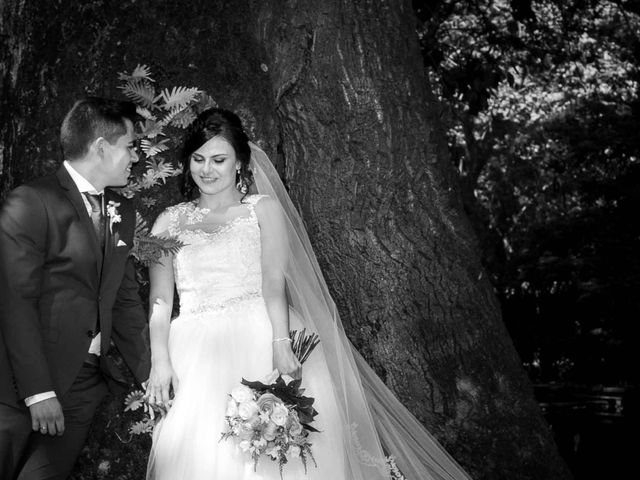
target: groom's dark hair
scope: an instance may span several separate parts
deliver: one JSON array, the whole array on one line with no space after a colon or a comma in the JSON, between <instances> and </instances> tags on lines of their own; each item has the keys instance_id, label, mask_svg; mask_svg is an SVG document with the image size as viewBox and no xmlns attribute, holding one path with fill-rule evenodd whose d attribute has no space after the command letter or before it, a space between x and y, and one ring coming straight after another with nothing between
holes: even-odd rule
<instances>
[{"instance_id":1,"label":"groom's dark hair","mask_svg":"<svg viewBox=\"0 0 640 480\"><path fill-rule=\"evenodd\" d=\"M80 158L87 153L90 143L101 136L111 143L126 133L126 126L125 119L129 119L134 125L137 119L136 106L133 102L94 97L87 97L76 102L67 114L61 125L60 136L60 142L64 158L72 160Z\"/></svg>"}]
</instances>

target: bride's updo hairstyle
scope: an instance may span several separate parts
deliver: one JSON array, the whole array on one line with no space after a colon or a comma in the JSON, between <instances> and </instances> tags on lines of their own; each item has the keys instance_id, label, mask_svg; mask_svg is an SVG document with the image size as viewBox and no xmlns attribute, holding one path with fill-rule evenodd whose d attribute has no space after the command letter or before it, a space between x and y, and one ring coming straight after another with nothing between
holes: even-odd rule
<instances>
[{"instance_id":1,"label":"bride's updo hairstyle","mask_svg":"<svg viewBox=\"0 0 640 480\"><path fill-rule=\"evenodd\" d=\"M201 112L189 127L185 136L181 154L181 158L183 169L183 181L181 187L181 192L186 199L191 200L196 196L198 190L190 172L190 155L212 138L219 136L228 142L233 148L241 167L236 176L236 183L246 186L247 192L249 187L253 182L253 177L249 167L251 152L249 141L239 118L235 113L224 109L212 108Z\"/></svg>"}]
</instances>

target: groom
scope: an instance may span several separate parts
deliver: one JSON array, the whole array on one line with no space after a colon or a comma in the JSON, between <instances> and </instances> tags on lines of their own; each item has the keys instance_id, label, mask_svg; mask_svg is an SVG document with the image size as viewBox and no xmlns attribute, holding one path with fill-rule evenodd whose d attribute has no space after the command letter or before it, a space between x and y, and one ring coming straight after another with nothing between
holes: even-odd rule
<instances>
[{"instance_id":1,"label":"groom","mask_svg":"<svg viewBox=\"0 0 640 480\"><path fill-rule=\"evenodd\" d=\"M133 243L135 213L131 202L105 187L126 185L133 163L139 161L134 146L135 106L130 103L91 97L76 102L63 121L60 138L65 161L55 175L38 179L15 189L6 199L0 213L0 480L66 479L83 445L95 411L108 391L106 379L120 377L106 355L112 339L138 382L146 381L149 371L148 332L146 318L140 301L134 269L128 254Z\"/></svg>"}]
</instances>

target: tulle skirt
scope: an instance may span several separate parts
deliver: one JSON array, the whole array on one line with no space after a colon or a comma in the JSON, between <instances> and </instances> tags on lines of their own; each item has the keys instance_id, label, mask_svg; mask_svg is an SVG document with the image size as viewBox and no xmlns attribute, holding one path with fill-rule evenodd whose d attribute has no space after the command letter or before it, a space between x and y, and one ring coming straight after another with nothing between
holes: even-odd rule
<instances>
[{"instance_id":1,"label":"tulle skirt","mask_svg":"<svg viewBox=\"0 0 640 480\"><path fill-rule=\"evenodd\" d=\"M151 480L237 480L280 479L278 464L267 457L261 458L256 469L249 454L240 450L233 438L221 440L221 435L225 428L225 411L231 390L239 384L242 378L249 380L264 380L272 370L272 332L263 298L256 297L221 309L190 315L182 315L172 321L169 340L169 351L173 367L179 379L179 387L170 411L157 425L154 432L147 477ZM319 413L315 418L314 425L321 433L311 433L309 438L317 467L308 461L306 474L301 459L293 458L283 468L283 480L341 480L349 478L345 455L345 427L341 422L334 397L332 382L327 369L321 344L303 365L303 386L306 396L315 397L314 406ZM299 320L292 314L289 322L292 329L301 328Z\"/></svg>"}]
</instances>

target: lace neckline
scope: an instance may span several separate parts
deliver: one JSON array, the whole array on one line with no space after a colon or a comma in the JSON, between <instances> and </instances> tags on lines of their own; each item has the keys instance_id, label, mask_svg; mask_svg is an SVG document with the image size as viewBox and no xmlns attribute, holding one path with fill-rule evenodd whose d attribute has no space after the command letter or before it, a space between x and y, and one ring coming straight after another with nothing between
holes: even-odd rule
<instances>
[{"instance_id":1,"label":"lace neckline","mask_svg":"<svg viewBox=\"0 0 640 480\"><path fill-rule=\"evenodd\" d=\"M185 220L183 224L187 227L187 230L176 228L176 233L180 230L184 233L188 232L209 235L216 235L226 231L243 221L252 221L256 219L253 204L249 203L245 204L248 210L248 214L235 216L218 223L212 223L208 224L203 221L204 217L212 210L208 208L201 208L194 202L187 202L183 211Z\"/></svg>"},{"instance_id":2,"label":"lace neckline","mask_svg":"<svg viewBox=\"0 0 640 480\"><path fill-rule=\"evenodd\" d=\"M202 208L198 206L197 201L192 201L194 202L189 202L192 207L191 209L185 212L186 217L187 219L186 223L191 225L202 222L203 219L211 210L207 208Z\"/></svg>"},{"instance_id":3,"label":"lace neckline","mask_svg":"<svg viewBox=\"0 0 640 480\"><path fill-rule=\"evenodd\" d=\"M257 217L255 211L255 204L264 196L258 195L251 195L246 197L246 201L244 201L239 204L247 207L248 215L239 215L228 219L219 223L206 224L203 220L212 210L208 208L203 208L197 205L196 201L190 201L181 203L170 208L171 217L172 219L168 227L168 231L170 235L192 234L197 233L208 235L215 233L221 233L244 221L255 222L257 225Z\"/></svg>"}]
</instances>

